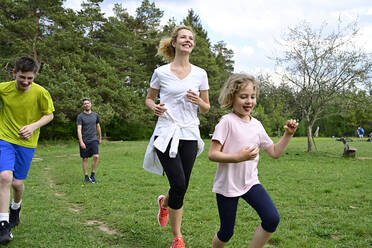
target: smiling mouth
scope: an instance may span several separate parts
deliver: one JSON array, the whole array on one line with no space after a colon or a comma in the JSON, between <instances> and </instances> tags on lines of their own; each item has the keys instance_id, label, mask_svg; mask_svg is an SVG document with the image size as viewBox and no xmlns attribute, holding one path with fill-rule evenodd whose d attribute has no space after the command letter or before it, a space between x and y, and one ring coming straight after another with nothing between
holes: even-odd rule
<instances>
[{"instance_id":1,"label":"smiling mouth","mask_svg":"<svg viewBox=\"0 0 372 248\"><path fill-rule=\"evenodd\" d=\"M30 83L22 83L20 85L22 88L26 88L30 86Z\"/></svg>"},{"instance_id":2,"label":"smiling mouth","mask_svg":"<svg viewBox=\"0 0 372 248\"><path fill-rule=\"evenodd\" d=\"M252 110L251 109L251 107L249 106L245 106L242 108L246 111Z\"/></svg>"}]
</instances>

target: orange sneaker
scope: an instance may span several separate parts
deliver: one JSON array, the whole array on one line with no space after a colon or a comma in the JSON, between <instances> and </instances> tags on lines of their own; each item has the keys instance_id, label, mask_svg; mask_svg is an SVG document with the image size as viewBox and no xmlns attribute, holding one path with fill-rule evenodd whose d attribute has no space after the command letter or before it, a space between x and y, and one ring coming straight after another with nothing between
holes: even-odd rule
<instances>
[{"instance_id":1,"label":"orange sneaker","mask_svg":"<svg viewBox=\"0 0 372 248\"><path fill-rule=\"evenodd\" d=\"M183 240L183 237L175 237L172 242L172 244L170 248L185 248L186 246L186 245Z\"/></svg>"},{"instance_id":2,"label":"orange sneaker","mask_svg":"<svg viewBox=\"0 0 372 248\"><path fill-rule=\"evenodd\" d=\"M159 210L157 217L157 218L159 225L163 227L167 225L168 221L168 210L167 208L163 208L162 206L163 200L164 202L165 197L164 195L160 195L158 198L158 202Z\"/></svg>"}]
</instances>

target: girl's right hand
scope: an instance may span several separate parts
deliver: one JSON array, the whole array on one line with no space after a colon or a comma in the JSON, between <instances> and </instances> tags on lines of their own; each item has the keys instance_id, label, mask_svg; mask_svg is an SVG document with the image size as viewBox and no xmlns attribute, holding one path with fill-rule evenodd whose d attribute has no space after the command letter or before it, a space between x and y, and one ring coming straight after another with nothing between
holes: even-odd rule
<instances>
[{"instance_id":1,"label":"girl's right hand","mask_svg":"<svg viewBox=\"0 0 372 248\"><path fill-rule=\"evenodd\" d=\"M238 162L247 161L247 160L251 160L255 159L259 152L259 150L257 146L256 145L249 147L247 146L242 148L237 154Z\"/></svg>"},{"instance_id":2,"label":"girl's right hand","mask_svg":"<svg viewBox=\"0 0 372 248\"><path fill-rule=\"evenodd\" d=\"M163 113L168 109L164 107L165 105L164 103L160 103L156 105L155 105L153 109L155 115L160 117L161 115L162 117Z\"/></svg>"}]
</instances>

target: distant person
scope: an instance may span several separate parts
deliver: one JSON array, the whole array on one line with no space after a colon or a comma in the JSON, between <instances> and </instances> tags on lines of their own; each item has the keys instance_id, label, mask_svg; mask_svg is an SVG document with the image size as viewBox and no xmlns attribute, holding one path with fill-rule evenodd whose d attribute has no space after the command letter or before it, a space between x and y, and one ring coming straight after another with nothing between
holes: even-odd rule
<instances>
[{"instance_id":1,"label":"distant person","mask_svg":"<svg viewBox=\"0 0 372 248\"><path fill-rule=\"evenodd\" d=\"M359 126L357 130L360 142L361 141L363 140L364 132L364 128L363 130L362 126Z\"/></svg>"},{"instance_id":2,"label":"distant person","mask_svg":"<svg viewBox=\"0 0 372 248\"><path fill-rule=\"evenodd\" d=\"M54 109L53 103L49 92L41 86L33 82L37 74L38 67L35 61L29 57L20 57L15 63L13 71L14 81L0 83L0 98L3 104L0 114L0 243L5 243L14 239L10 229L20 224L20 214L23 192L24 194L24 180L26 179L38 141L41 127L52 121ZM10 207L10 189L11 185L13 189L13 198Z\"/></svg>"},{"instance_id":3,"label":"distant person","mask_svg":"<svg viewBox=\"0 0 372 248\"><path fill-rule=\"evenodd\" d=\"M271 158L279 158L286 148L297 128L299 124L294 120L287 120L284 127L285 131L278 143L274 144L266 132L260 121L251 116L251 111L254 109L259 92L258 86L254 77L244 74L233 74L224 85L219 98L219 102L223 109L232 109L232 113L224 115L216 126L212 139L208 155L210 160L218 163L218 168L215 177L213 188L213 192L215 192L220 219L220 228L218 232L214 237L212 243L213 248L222 248L233 237L238 202L240 198L244 199L247 203L253 207L261 219L261 223L257 226L249 247L263 247L275 231L279 223L280 217L278 212L270 197L258 179L258 173L257 166L259 159L259 149L264 149Z\"/></svg>"},{"instance_id":4,"label":"distant person","mask_svg":"<svg viewBox=\"0 0 372 248\"><path fill-rule=\"evenodd\" d=\"M77 127L77 131L80 147L80 155L82 159L82 167L84 175L84 183L92 182L93 183L98 183L95 177L95 173L98 165L99 155L99 145L102 141L101 129L100 124L99 117L97 113L92 111L91 108L92 104L90 98L83 98L82 102L84 111L77 116L77 122L76 120ZM91 174L89 178L88 174L88 158L93 157L91 169Z\"/></svg>"},{"instance_id":5,"label":"distant person","mask_svg":"<svg viewBox=\"0 0 372 248\"><path fill-rule=\"evenodd\" d=\"M170 188L166 195L159 195L158 200L159 209L157 218L160 226L166 226L168 221L168 209L173 239L171 248L181 248L186 247L181 231L183 203L196 156L202 152L204 144L200 136L198 113L207 113L210 107L208 93L209 88L207 74L205 70L194 65L189 62L189 57L195 45L195 38L192 29L186 26L177 26L169 37L165 38L160 41L158 53L171 63L156 68L150 82L150 87L146 99L146 106L153 111L158 118L156 126L145 156L144 169L162 175L164 171L168 179ZM159 93L161 103L154 103Z\"/></svg>"}]
</instances>

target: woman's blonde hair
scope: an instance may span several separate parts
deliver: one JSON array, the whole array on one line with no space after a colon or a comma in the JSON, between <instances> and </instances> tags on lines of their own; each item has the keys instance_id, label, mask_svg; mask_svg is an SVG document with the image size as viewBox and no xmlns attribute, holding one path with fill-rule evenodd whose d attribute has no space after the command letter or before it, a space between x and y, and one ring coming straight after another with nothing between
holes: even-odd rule
<instances>
[{"instance_id":1,"label":"woman's blonde hair","mask_svg":"<svg viewBox=\"0 0 372 248\"><path fill-rule=\"evenodd\" d=\"M170 37L166 37L161 39L156 56L160 56L167 62L171 62L174 60L175 56L175 49L172 45L172 42L176 42L179 30L185 29L191 31L195 37L194 32L191 27L187 26L176 26L172 32Z\"/></svg>"},{"instance_id":2,"label":"woman's blonde hair","mask_svg":"<svg viewBox=\"0 0 372 248\"><path fill-rule=\"evenodd\" d=\"M256 98L258 98L259 91L259 87L255 77L252 76L247 74L239 73L235 73L237 74L232 74L225 83L220 94L218 101L223 109L230 109L233 107L233 103L235 95L242 88L249 84L252 84L253 88L256 92Z\"/></svg>"}]
</instances>

